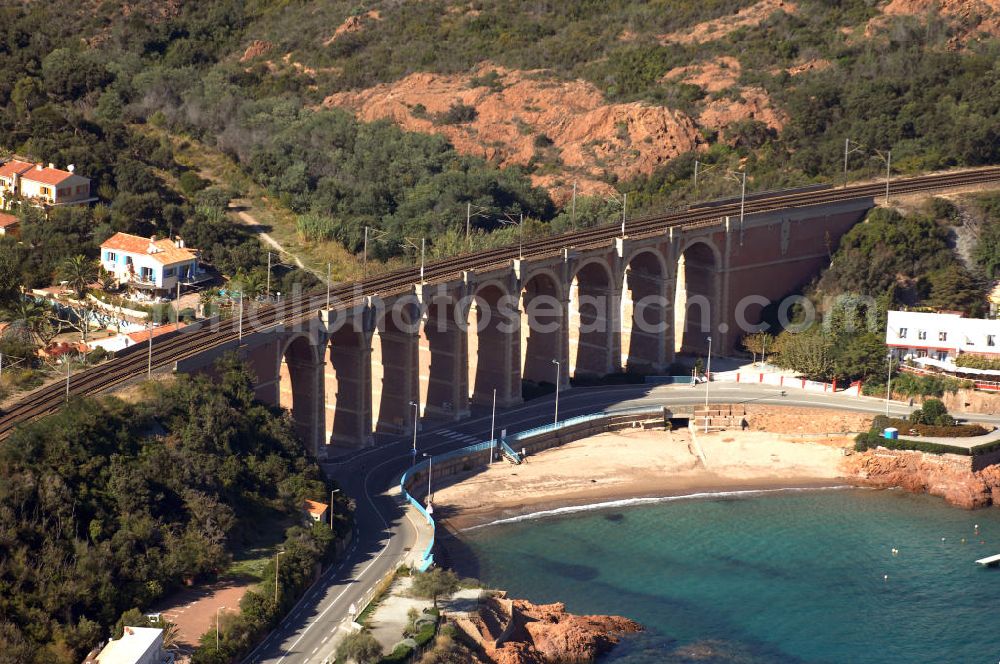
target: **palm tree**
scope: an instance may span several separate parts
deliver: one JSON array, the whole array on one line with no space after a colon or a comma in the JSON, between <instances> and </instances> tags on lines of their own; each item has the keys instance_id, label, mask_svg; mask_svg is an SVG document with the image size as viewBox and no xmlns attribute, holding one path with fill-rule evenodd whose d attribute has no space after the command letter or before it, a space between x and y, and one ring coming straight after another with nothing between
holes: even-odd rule
<instances>
[{"instance_id":1,"label":"palm tree","mask_svg":"<svg viewBox=\"0 0 1000 664\"><path fill-rule=\"evenodd\" d=\"M40 345L45 346L54 338L56 330L52 324L52 313L49 307L31 298L22 298L12 307L7 312L13 321L21 323L27 329Z\"/></svg>"},{"instance_id":2,"label":"palm tree","mask_svg":"<svg viewBox=\"0 0 1000 664\"><path fill-rule=\"evenodd\" d=\"M216 298L216 292L212 289L206 289L201 292L199 296L199 303L201 307L201 315L204 317L211 315L211 310Z\"/></svg>"},{"instance_id":3,"label":"palm tree","mask_svg":"<svg viewBox=\"0 0 1000 664\"><path fill-rule=\"evenodd\" d=\"M98 266L96 262L82 255L78 255L67 258L63 263L61 270L61 277L66 280L75 293L77 299L82 300L85 296L89 287L98 277Z\"/></svg>"},{"instance_id":4,"label":"palm tree","mask_svg":"<svg viewBox=\"0 0 1000 664\"><path fill-rule=\"evenodd\" d=\"M246 274L237 274L231 285L232 290L241 293L243 297L254 299L265 291L265 282L260 272L256 271Z\"/></svg>"}]
</instances>

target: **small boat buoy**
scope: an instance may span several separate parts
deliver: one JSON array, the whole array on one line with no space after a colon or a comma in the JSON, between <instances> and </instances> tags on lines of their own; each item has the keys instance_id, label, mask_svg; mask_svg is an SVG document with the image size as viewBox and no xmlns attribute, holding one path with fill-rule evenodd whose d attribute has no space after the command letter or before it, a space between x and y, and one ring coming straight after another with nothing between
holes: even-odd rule
<instances>
[{"instance_id":1,"label":"small boat buoy","mask_svg":"<svg viewBox=\"0 0 1000 664\"><path fill-rule=\"evenodd\" d=\"M891 550L891 552L893 556L897 556L899 551L898 550L897 548L893 547Z\"/></svg>"},{"instance_id":2,"label":"small boat buoy","mask_svg":"<svg viewBox=\"0 0 1000 664\"><path fill-rule=\"evenodd\" d=\"M884 576L884 581L888 582L887 581L888 579L888 575L886 573Z\"/></svg>"}]
</instances>

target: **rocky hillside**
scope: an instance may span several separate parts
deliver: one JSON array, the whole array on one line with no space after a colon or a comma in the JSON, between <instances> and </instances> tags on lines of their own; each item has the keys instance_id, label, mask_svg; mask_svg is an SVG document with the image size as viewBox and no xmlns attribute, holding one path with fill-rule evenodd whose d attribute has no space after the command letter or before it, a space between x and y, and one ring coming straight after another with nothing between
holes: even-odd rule
<instances>
[{"instance_id":1,"label":"rocky hillside","mask_svg":"<svg viewBox=\"0 0 1000 664\"><path fill-rule=\"evenodd\" d=\"M579 192L606 195L620 182L650 175L673 159L687 153L710 153L714 146L755 149L781 135L789 124L816 123L801 99L815 82L840 80L849 74L841 60L852 44L905 42L916 27L941 33L937 48L954 51L980 48L984 38L1000 36L1000 0L894 0L879 3L798 1L671 3L671 11L651 5L630 7L611 2L603 16L592 15L581 5L562 19L535 5L494 0L464 4L451 2L401 3L374 2L343 15L316 7L307 10L312 24L293 38L287 32L294 18L301 20L306 11L284 12L255 35L239 61L263 66L276 75L303 76L322 106L348 109L364 121L388 119L406 130L444 135L462 153L483 157L500 165L526 167L534 183L548 189L558 204L567 198L575 181Z\"/></svg>"}]
</instances>

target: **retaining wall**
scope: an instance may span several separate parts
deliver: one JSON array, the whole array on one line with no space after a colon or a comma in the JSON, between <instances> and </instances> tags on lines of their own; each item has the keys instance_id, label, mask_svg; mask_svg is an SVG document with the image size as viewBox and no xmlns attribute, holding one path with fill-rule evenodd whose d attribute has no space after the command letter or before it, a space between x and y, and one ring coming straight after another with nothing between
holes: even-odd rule
<instances>
[{"instance_id":1,"label":"retaining wall","mask_svg":"<svg viewBox=\"0 0 1000 664\"><path fill-rule=\"evenodd\" d=\"M599 413L572 418L555 424L533 429L510 436L504 441L518 453L523 449L530 454L602 433L645 425L666 426L672 414L666 407L657 406ZM451 483L455 475L487 467L493 454L497 454L497 448L491 440L430 458L415 465L402 474L400 485L404 498L420 512L432 530L430 543L417 566L418 571L424 571L432 565L436 526L432 515L414 495L426 498L428 487L428 472L431 476L431 491ZM505 463L502 458L493 463Z\"/></svg>"}]
</instances>

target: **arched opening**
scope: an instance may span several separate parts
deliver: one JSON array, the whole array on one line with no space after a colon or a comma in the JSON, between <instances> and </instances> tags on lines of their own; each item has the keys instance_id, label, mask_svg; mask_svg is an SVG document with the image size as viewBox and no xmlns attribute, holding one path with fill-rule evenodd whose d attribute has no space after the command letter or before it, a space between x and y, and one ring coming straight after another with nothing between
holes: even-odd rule
<instances>
[{"instance_id":1,"label":"arched opening","mask_svg":"<svg viewBox=\"0 0 1000 664\"><path fill-rule=\"evenodd\" d=\"M464 312L459 309L460 304L454 295L442 286L423 293L422 307L423 313L418 342L419 393L422 416L426 418L459 419L469 413L466 359L467 332L461 324Z\"/></svg>"},{"instance_id":2,"label":"arched opening","mask_svg":"<svg viewBox=\"0 0 1000 664\"><path fill-rule=\"evenodd\" d=\"M676 291L674 308L675 326L675 352L702 354L707 352L708 343L707 339L712 333L717 312L718 284L718 262L711 246L704 242L695 242L682 252L678 262Z\"/></svg>"},{"instance_id":3,"label":"arched opening","mask_svg":"<svg viewBox=\"0 0 1000 664\"><path fill-rule=\"evenodd\" d=\"M341 327L331 334L324 365L324 392L326 396L324 406L325 442L344 448L357 448L367 444L371 428L370 358L368 351L368 341L365 334L348 324Z\"/></svg>"},{"instance_id":4,"label":"arched opening","mask_svg":"<svg viewBox=\"0 0 1000 664\"><path fill-rule=\"evenodd\" d=\"M418 304L414 301L399 300L380 318L373 336L371 361L372 417L376 432L392 434L412 431L413 415L410 403L418 400L417 349L420 316Z\"/></svg>"},{"instance_id":5,"label":"arched opening","mask_svg":"<svg viewBox=\"0 0 1000 664\"><path fill-rule=\"evenodd\" d=\"M612 281L608 268L601 263L591 262L579 269L573 279L569 295L569 313L570 317L568 333L570 370L572 377L603 376L621 369L613 364L618 355L614 350L616 327Z\"/></svg>"},{"instance_id":6,"label":"arched opening","mask_svg":"<svg viewBox=\"0 0 1000 664\"><path fill-rule=\"evenodd\" d=\"M521 376L523 381L555 384L556 368L551 361L563 358L562 342L563 328L563 305L558 283L554 277L546 273L538 273L528 279L523 285L521 298L522 308L520 329L521 343Z\"/></svg>"},{"instance_id":7,"label":"arched opening","mask_svg":"<svg viewBox=\"0 0 1000 664\"><path fill-rule=\"evenodd\" d=\"M308 449L315 452L318 434L317 428L320 423L317 411L323 400L321 375L322 365L317 348L306 335L300 335L293 338L286 346L280 358L279 377L279 405L290 412L295 432Z\"/></svg>"},{"instance_id":8,"label":"arched opening","mask_svg":"<svg viewBox=\"0 0 1000 664\"><path fill-rule=\"evenodd\" d=\"M671 304L666 297L666 276L663 264L659 257L651 251L642 251L631 259L626 270L621 306L622 335L621 344L623 355L622 362L627 372L647 374L662 370L668 362L667 333L671 322L669 312Z\"/></svg>"},{"instance_id":9,"label":"arched opening","mask_svg":"<svg viewBox=\"0 0 1000 664\"><path fill-rule=\"evenodd\" d=\"M510 375L518 372L514 360L517 356L514 345L518 340L518 320L511 315L516 313L504 288L497 284L487 284L478 289L468 308L467 322L468 332L468 383L470 400L477 404L492 404L494 389L499 403L505 404L511 401L511 384L517 380ZM519 392L519 384L515 389Z\"/></svg>"}]
</instances>

